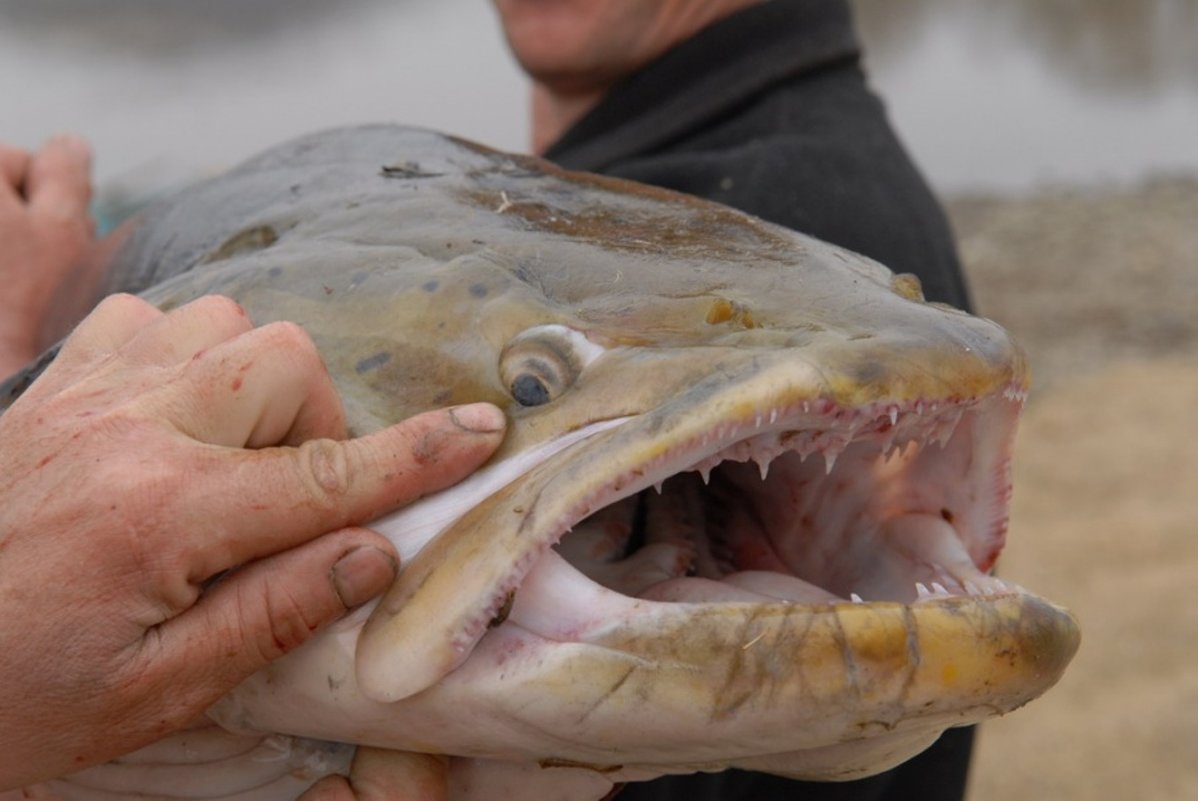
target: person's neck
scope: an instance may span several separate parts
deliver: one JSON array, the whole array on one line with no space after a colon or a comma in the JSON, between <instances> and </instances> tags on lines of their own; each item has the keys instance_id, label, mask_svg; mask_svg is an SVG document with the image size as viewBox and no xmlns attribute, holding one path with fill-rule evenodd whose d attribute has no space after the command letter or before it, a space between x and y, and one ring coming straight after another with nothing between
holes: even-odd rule
<instances>
[{"instance_id":1,"label":"person's neck","mask_svg":"<svg viewBox=\"0 0 1198 801\"><path fill-rule=\"evenodd\" d=\"M598 88L589 92L569 93L555 92L543 84L534 82L531 92L531 144L533 154L541 155L571 127L597 105L606 93L606 88Z\"/></svg>"}]
</instances>

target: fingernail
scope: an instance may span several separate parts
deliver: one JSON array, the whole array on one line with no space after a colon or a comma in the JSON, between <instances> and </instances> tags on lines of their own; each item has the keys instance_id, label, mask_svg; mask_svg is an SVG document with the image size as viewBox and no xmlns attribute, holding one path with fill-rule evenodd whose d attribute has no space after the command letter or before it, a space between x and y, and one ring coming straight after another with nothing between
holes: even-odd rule
<instances>
[{"instance_id":1,"label":"fingernail","mask_svg":"<svg viewBox=\"0 0 1198 801\"><path fill-rule=\"evenodd\" d=\"M375 597L387 589L394 580L398 570L398 564L393 556L373 546L360 546L341 557L332 567L331 576L335 590L346 609L352 609Z\"/></svg>"},{"instance_id":2,"label":"fingernail","mask_svg":"<svg viewBox=\"0 0 1198 801\"><path fill-rule=\"evenodd\" d=\"M459 428L474 433L494 433L504 430L506 423L503 413L496 407L487 403L477 403L451 408L448 413L451 419Z\"/></svg>"}]
</instances>

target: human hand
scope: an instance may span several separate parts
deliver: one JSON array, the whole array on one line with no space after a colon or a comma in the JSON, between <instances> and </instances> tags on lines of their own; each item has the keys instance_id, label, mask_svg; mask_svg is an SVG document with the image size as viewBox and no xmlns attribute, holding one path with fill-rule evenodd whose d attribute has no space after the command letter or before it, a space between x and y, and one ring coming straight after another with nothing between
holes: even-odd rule
<instances>
[{"instance_id":1,"label":"human hand","mask_svg":"<svg viewBox=\"0 0 1198 801\"><path fill-rule=\"evenodd\" d=\"M485 403L428 413L359 439L344 441L344 415L333 385L311 342L298 327L282 322L254 329L240 306L212 295L165 315L139 299L118 295L105 300L75 331L51 366L0 419L0 776L0 788L20 786L113 758L182 727L249 674L302 643L317 629L384 590L396 572L395 551L382 536L353 526L461 478L489 456L502 438L503 417Z\"/></svg>"},{"instance_id":2,"label":"human hand","mask_svg":"<svg viewBox=\"0 0 1198 801\"><path fill-rule=\"evenodd\" d=\"M349 776L328 776L313 786L296 801L446 801L448 797L447 778L448 760L441 756L358 747Z\"/></svg>"},{"instance_id":3,"label":"human hand","mask_svg":"<svg viewBox=\"0 0 1198 801\"><path fill-rule=\"evenodd\" d=\"M0 377L8 375L29 361L63 332L43 329L52 305L90 305L102 274L103 259L90 257L95 243L94 224L89 215L91 155L86 142L74 136L61 136L50 139L35 155L0 143L0 282L5 290L0 296Z\"/></svg>"}]
</instances>

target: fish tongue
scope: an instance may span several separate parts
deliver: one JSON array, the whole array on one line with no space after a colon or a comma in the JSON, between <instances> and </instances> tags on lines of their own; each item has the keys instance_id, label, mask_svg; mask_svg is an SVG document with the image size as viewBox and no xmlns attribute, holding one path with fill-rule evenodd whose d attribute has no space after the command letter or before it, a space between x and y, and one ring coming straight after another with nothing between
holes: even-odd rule
<instances>
[{"instance_id":1,"label":"fish tongue","mask_svg":"<svg viewBox=\"0 0 1198 801\"><path fill-rule=\"evenodd\" d=\"M608 589L589 578L572 566L555 551L549 550L540 557L517 591L507 620L543 637L560 641L583 640L587 634L599 628L605 628L636 615L642 603L638 600Z\"/></svg>"},{"instance_id":2,"label":"fish tongue","mask_svg":"<svg viewBox=\"0 0 1198 801\"><path fill-rule=\"evenodd\" d=\"M813 584L795 577L770 571L744 571L725 577L722 582L756 592L774 599L802 603L836 603L846 600Z\"/></svg>"},{"instance_id":3,"label":"fish tongue","mask_svg":"<svg viewBox=\"0 0 1198 801\"><path fill-rule=\"evenodd\" d=\"M787 602L810 604L843 602L841 598L814 585L791 576L767 571L744 571L729 575L720 580L693 577L676 579L659 583L641 593L640 597L648 600L683 603L726 602L768 603Z\"/></svg>"}]
</instances>

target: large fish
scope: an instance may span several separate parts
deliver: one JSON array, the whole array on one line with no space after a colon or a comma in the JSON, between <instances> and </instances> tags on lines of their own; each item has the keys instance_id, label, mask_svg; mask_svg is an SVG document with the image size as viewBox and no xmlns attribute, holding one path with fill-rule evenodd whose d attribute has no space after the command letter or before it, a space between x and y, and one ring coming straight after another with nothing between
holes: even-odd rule
<instances>
[{"instance_id":1,"label":"large fish","mask_svg":"<svg viewBox=\"0 0 1198 801\"><path fill-rule=\"evenodd\" d=\"M375 523L399 548L405 568L383 600L359 611L237 688L209 713L223 728L178 735L135 755L58 780L51 789L67 799L226 798L286 801L319 774L344 768L354 743L454 756L454 799L599 798L617 782L728 766L837 781L887 769L923 749L944 730L1014 710L1055 684L1079 644L1075 621L1059 607L988 575L1006 537L1011 437L1028 386L1023 358L998 325L922 299L917 282L865 258L708 202L634 184L560 169L417 129L371 127L320 134L279 147L152 210L115 264L113 289L140 290L166 308L215 291L239 299L257 322L296 320L313 336L343 395L353 432L362 433L443 405L488 400L506 409L511 428L501 451L475 477Z\"/></svg>"}]
</instances>

